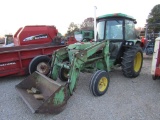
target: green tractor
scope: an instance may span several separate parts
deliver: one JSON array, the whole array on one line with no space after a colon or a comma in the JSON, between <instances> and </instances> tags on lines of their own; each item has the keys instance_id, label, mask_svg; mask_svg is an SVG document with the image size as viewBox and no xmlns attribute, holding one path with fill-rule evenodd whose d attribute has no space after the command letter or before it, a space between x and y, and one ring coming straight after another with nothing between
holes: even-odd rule
<instances>
[{"instance_id":1,"label":"green tractor","mask_svg":"<svg viewBox=\"0 0 160 120\"><path fill-rule=\"evenodd\" d=\"M84 42L88 42L94 39L94 31L92 30L82 30L74 32L74 37L75 37L77 41Z\"/></svg>"},{"instance_id":2,"label":"green tractor","mask_svg":"<svg viewBox=\"0 0 160 120\"><path fill-rule=\"evenodd\" d=\"M89 87L91 92L94 96L101 96L106 93L110 83L109 73L113 68L117 66L121 66L124 76L129 78L133 78L137 77L140 73L142 67L143 61L143 55L141 47L140 48L141 42L137 37L135 33L135 26L136 20L130 16L120 13L116 14L109 14L101 16L97 18L97 41L93 42L85 42L73 44L58 50L53 53L52 58L50 74L47 76L43 75L36 71L16 86L16 88L20 95L31 109L33 113L59 113L65 108L67 101L73 93L76 87L76 86L80 72L86 72L93 73L91 78Z\"/></svg>"}]
</instances>

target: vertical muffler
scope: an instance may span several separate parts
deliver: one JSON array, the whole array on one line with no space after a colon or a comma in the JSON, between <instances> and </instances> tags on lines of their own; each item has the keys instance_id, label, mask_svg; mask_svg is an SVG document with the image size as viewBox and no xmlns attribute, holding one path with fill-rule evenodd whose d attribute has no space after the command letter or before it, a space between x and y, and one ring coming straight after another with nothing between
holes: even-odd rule
<instances>
[{"instance_id":1,"label":"vertical muffler","mask_svg":"<svg viewBox=\"0 0 160 120\"><path fill-rule=\"evenodd\" d=\"M26 103L33 113L46 113L57 114L61 112L65 107L68 99L69 98L69 94L67 85L62 85L42 74L38 72L35 72L29 76L17 85L16 86L16 90L17 90L24 101Z\"/></svg>"}]
</instances>

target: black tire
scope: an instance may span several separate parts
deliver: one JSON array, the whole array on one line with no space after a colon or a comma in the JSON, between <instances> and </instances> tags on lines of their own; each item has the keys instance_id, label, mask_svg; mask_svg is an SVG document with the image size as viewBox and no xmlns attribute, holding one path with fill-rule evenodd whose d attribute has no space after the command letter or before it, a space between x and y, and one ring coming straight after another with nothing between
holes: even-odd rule
<instances>
[{"instance_id":1,"label":"black tire","mask_svg":"<svg viewBox=\"0 0 160 120\"><path fill-rule=\"evenodd\" d=\"M31 60L30 64L29 65L29 74L31 74L36 71L37 71L45 75L48 75L49 71L50 73L50 68L51 64L50 66L51 61L50 63L51 58L47 56L43 55L38 55L40 56L37 56Z\"/></svg>"},{"instance_id":2,"label":"black tire","mask_svg":"<svg viewBox=\"0 0 160 120\"><path fill-rule=\"evenodd\" d=\"M109 86L109 80L110 82L109 77L109 76L107 72L102 70L97 70L99 71L96 71L93 75L91 79L89 88L90 88L91 93L95 96L101 96L105 94ZM102 84L103 82L103 86Z\"/></svg>"},{"instance_id":3,"label":"black tire","mask_svg":"<svg viewBox=\"0 0 160 120\"><path fill-rule=\"evenodd\" d=\"M60 80L65 82L68 81L68 77L67 76L69 72L69 70L62 67L61 67L58 73Z\"/></svg>"},{"instance_id":4,"label":"black tire","mask_svg":"<svg viewBox=\"0 0 160 120\"><path fill-rule=\"evenodd\" d=\"M126 52L124 52L124 55L122 59L122 64L121 62L122 66L122 71L124 75L125 76L129 78L134 78L138 76L139 76L142 66L143 62L143 54L142 50L140 46L134 46L126 50Z\"/></svg>"}]
</instances>

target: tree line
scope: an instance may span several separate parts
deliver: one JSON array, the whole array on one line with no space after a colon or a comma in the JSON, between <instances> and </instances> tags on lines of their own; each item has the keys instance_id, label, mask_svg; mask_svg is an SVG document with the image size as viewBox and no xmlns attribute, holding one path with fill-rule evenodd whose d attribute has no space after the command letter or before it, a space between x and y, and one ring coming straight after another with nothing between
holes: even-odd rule
<instances>
[{"instance_id":1,"label":"tree line","mask_svg":"<svg viewBox=\"0 0 160 120\"><path fill-rule=\"evenodd\" d=\"M157 25L150 26L148 29L151 31L153 31L157 33L160 32L160 4L158 4L154 6L148 16L148 19L146 21L147 24L155 24ZM155 23L159 23L159 25L157 24Z\"/></svg>"}]
</instances>

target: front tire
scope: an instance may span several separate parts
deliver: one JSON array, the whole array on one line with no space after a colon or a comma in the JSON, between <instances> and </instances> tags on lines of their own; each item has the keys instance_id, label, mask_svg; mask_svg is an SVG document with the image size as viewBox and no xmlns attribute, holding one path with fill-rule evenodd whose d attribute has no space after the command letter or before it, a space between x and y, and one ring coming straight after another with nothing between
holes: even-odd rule
<instances>
[{"instance_id":1,"label":"front tire","mask_svg":"<svg viewBox=\"0 0 160 120\"><path fill-rule=\"evenodd\" d=\"M31 74L36 71L37 71L45 75L47 75L50 71L50 57L44 55L41 55L37 56L31 60L31 61L29 65L29 74Z\"/></svg>"},{"instance_id":2,"label":"front tire","mask_svg":"<svg viewBox=\"0 0 160 120\"><path fill-rule=\"evenodd\" d=\"M58 73L59 75L60 80L65 82L68 81L68 76L69 70L64 68L65 67L61 67Z\"/></svg>"},{"instance_id":3,"label":"front tire","mask_svg":"<svg viewBox=\"0 0 160 120\"><path fill-rule=\"evenodd\" d=\"M143 53L141 47L137 46L132 46L134 47L129 48L124 54L122 61L122 71L124 75L125 76L130 78L134 78L138 76L139 76L142 66L143 62Z\"/></svg>"},{"instance_id":4,"label":"front tire","mask_svg":"<svg viewBox=\"0 0 160 120\"><path fill-rule=\"evenodd\" d=\"M95 72L92 77L90 83L90 89L93 95L96 96L101 96L105 94L109 86L109 76L107 72L102 70L99 70Z\"/></svg>"}]
</instances>

